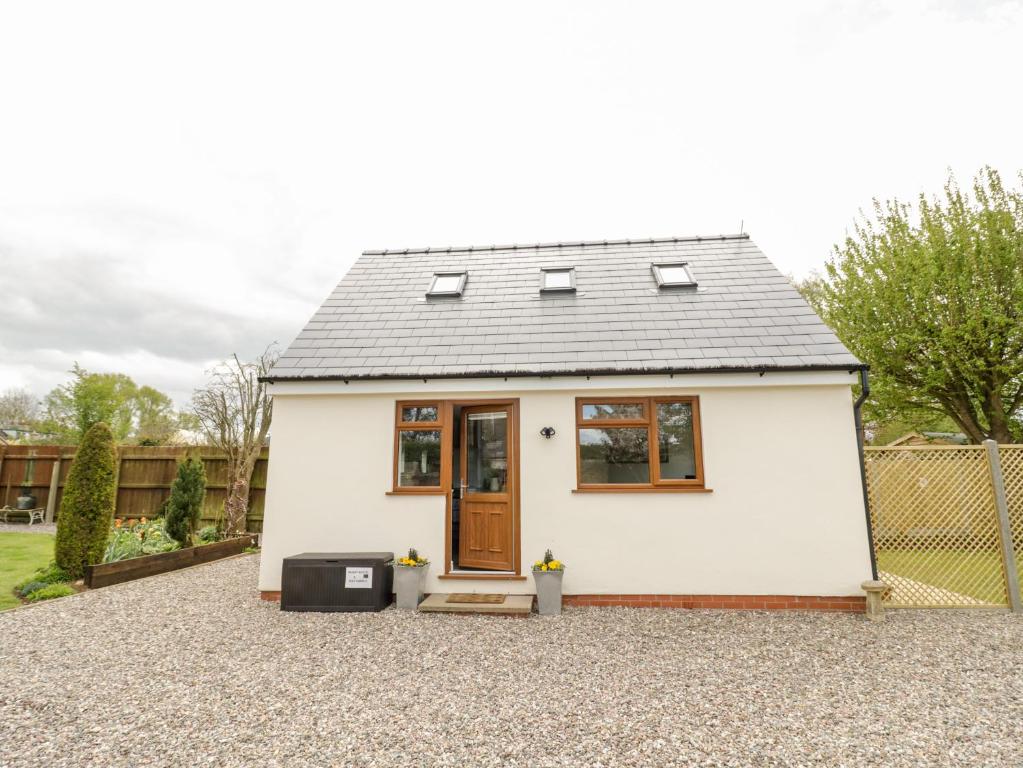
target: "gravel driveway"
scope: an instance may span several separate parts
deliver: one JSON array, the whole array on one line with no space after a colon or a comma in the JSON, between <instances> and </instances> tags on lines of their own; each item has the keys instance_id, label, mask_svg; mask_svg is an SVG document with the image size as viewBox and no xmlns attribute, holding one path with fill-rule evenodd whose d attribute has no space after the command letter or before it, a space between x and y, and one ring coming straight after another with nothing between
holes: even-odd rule
<instances>
[{"instance_id":1,"label":"gravel driveway","mask_svg":"<svg viewBox=\"0 0 1023 768\"><path fill-rule=\"evenodd\" d=\"M560 617L519 619L400 614L285 614L256 597L257 556L248 556L0 614L0 766L427 766L808 765L835 766L1017 766L1023 764L1023 619L1003 613L896 612L881 626L850 615L578 608Z\"/></svg>"}]
</instances>

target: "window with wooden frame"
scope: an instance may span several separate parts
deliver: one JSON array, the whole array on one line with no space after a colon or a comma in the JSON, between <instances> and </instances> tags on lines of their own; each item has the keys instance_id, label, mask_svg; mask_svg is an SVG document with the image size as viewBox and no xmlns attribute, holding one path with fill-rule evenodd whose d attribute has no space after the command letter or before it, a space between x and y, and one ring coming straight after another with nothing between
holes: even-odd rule
<instances>
[{"instance_id":1,"label":"window with wooden frame","mask_svg":"<svg viewBox=\"0 0 1023 768\"><path fill-rule=\"evenodd\" d=\"M698 397L692 396L656 396L652 397L600 398L577 398L577 479L579 490L702 490L704 486Z\"/></svg>"},{"instance_id":2,"label":"window with wooden frame","mask_svg":"<svg viewBox=\"0 0 1023 768\"><path fill-rule=\"evenodd\" d=\"M446 428L445 409L440 401L397 401L396 407L393 491L398 492L418 493L443 491L443 479L447 465L444 448Z\"/></svg>"}]
</instances>

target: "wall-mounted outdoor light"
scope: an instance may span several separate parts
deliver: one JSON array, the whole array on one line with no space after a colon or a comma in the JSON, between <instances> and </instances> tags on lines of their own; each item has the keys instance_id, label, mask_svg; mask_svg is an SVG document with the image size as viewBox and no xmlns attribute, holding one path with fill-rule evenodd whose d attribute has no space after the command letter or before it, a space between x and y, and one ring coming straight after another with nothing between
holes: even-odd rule
<instances>
[{"instance_id":1,"label":"wall-mounted outdoor light","mask_svg":"<svg viewBox=\"0 0 1023 768\"><path fill-rule=\"evenodd\" d=\"M553 437L556 433L555 428L547 426L541 429L540 433L545 439L549 439Z\"/></svg>"}]
</instances>

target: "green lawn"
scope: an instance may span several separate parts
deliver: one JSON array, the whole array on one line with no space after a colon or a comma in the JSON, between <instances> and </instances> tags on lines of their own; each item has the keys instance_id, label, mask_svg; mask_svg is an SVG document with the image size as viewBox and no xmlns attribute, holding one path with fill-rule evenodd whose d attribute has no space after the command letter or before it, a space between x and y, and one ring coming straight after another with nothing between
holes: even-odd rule
<instances>
[{"instance_id":1,"label":"green lawn","mask_svg":"<svg viewBox=\"0 0 1023 768\"><path fill-rule=\"evenodd\" d=\"M878 554L878 569L906 578L973 597L986 602L1001 604L1006 603L1000 553L953 550L881 550Z\"/></svg>"},{"instance_id":2,"label":"green lawn","mask_svg":"<svg viewBox=\"0 0 1023 768\"><path fill-rule=\"evenodd\" d=\"M38 569L45 566L52 561L54 549L54 536L49 534L9 533L4 531L0 535L0 611L20 605L20 601L13 593L13 586L32 574Z\"/></svg>"}]
</instances>

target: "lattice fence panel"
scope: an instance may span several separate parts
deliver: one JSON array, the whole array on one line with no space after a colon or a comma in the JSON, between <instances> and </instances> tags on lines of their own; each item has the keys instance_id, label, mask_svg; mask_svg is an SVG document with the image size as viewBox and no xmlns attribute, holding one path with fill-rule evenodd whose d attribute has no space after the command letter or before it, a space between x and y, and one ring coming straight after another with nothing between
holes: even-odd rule
<instances>
[{"instance_id":1,"label":"lattice fence panel","mask_svg":"<svg viewBox=\"0 0 1023 768\"><path fill-rule=\"evenodd\" d=\"M892 587L884 599L892 607L985 607L1008 605L990 471L983 446L924 447L868 448L865 452L868 493L880 578Z\"/></svg>"},{"instance_id":2,"label":"lattice fence panel","mask_svg":"<svg viewBox=\"0 0 1023 768\"><path fill-rule=\"evenodd\" d=\"M1008 508L1010 527L1012 535L1017 569L1020 573L1020 580L1023 584L1023 446L1017 445L999 447L1000 458Z\"/></svg>"}]
</instances>

